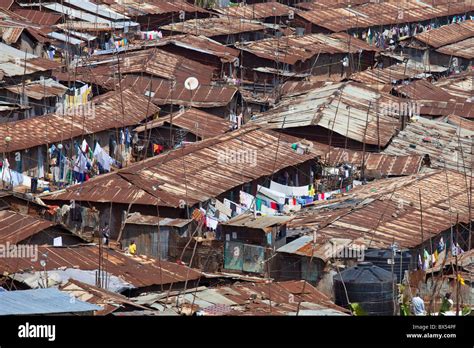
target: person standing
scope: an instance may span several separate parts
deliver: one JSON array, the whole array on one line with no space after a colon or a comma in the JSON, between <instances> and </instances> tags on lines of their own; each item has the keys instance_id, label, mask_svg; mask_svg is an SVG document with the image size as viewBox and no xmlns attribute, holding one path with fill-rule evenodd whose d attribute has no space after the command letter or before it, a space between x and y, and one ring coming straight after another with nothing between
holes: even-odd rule
<instances>
[{"instance_id":1,"label":"person standing","mask_svg":"<svg viewBox=\"0 0 474 348\"><path fill-rule=\"evenodd\" d=\"M102 241L104 246L108 246L109 245L110 233L110 229L107 222L106 222L102 230Z\"/></svg>"},{"instance_id":2,"label":"person standing","mask_svg":"<svg viewBox=\"0 0 474 348\"><path fill-rule=\"evenodd\" d=\"M419 292L418 290L416 294L412 299L411 307L412 311L412 313L416 316L422 316L426 315L424 302L422 298L420 297Z\"/></svg>"}]
</instances>

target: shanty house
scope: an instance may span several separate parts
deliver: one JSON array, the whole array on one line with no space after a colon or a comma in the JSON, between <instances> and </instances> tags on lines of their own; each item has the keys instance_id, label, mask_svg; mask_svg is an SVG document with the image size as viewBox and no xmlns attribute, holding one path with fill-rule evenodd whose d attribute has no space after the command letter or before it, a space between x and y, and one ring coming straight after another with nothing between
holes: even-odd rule
<instances>
[{"instance_id":1,"label":"shanty house","mask_svg":"<svg viewBox=\"0 0 474 348\"><path fill-rule=\"evenodd\" d=\"M270 258L274 249L286 244L286 223L292 219L288 216L255 216L251 213L246 213L233 218L222 225L221 238L225 241L224 250L224 269L233 271L263 274L268 274L269 270L267 266L266 260Z\"/></svg>"},{"instance_id":2,"label":"shanty house","mask_svg":"<svg viewBox=\"0 0 474 348\"><path fill-rule=\"evenodd\" d=\"M132 240L136 242L137 248L137 253L164 260L168 260L170 255L175 253L169 249L177 249L178 240L192 234L193 220L185 219L159 218L155 216L145 216L138 213L132 213L127 218L122 233L121 243L125 247L131 244Z\"/></svg>"}]
</instances>

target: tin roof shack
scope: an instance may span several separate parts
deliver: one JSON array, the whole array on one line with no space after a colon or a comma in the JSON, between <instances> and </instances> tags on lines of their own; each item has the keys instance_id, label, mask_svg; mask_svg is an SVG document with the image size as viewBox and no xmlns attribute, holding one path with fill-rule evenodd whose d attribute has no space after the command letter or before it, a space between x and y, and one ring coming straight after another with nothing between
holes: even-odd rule
<instances>
[{"instance_id":1,"label":"tin roof shack","mask_svg":"<svg viewBox=\"0 0 474 348\"><path fill-rule=\"evenodd\" d=\"M34 288L39 287L44 287L47 278L48 287L64 284L71 278L85 282L92 285L102 284L103 288L116 292L126 292L129 297L143 292L154 291L163 291L163 289L182 289L187 280L188 287L194 287L201 275L200 271L181 265L141 255L132 256L116 249L106 248L100 250L99 246L90 244L65 247L56 247L38 246L38 258L24 258L12 257L0 258L0 268L5 281L19 282ZM99 261L102 267L99 275Z\"/></svg>"},{"instance_id":2,"label":"tin roof shack","mask_svg":"<svg viewBox=\"0 0 474 348\"><path fill-rule=\"evenodd\" d=\"M205 18L210 16L210 13L203 8L192 4L184 0L152 1L145 2L134 0L127 0L126 2L122 2L113 0L105 0L104 3L110 6L110 8L117 12L130 17L137 21L140 25L140 29L146 31L155 29L156 27L184 20L195 18Z\"/></svg>"},{"instance_id":3,"label":"tin roof shack","mask_svg":"<svg viewBox=\"0 0 474 348\"><path fill-rule=\"evenodd\" d=\"M139 135L139 139L143 139L143 144L151 136L152 141L150 147L159 143L169 149L179 144L184 144L199 141L223 134L231 130L232 126L231 122L225 120L221 118L195 108L187 108L167 116L161 117L149 122L134 129ZM153 149L149 148L149 154L153 157Z\"/></svg>"},{"instance_id":4,"label":"tin roof shack","mask_svg":"<svg viewBox=\"0 0 474 348\"><path fill-rule=\"evenodd\" d=\"M0 244L6 248L10 245L22 244L35 245L75 245L85 242L80 238L73 234L57 223L53 222L29 215L25 215L11 210L2 210L0 213Z\"/></svg>"},{"instance_id":5,"label":"tin roof shack","mask_svg":"<svg viewBox=\"0 0 474 348\"><path fill-rule=\"evenodd\" d=\"M200 83L196 90L192 91L188 90L184 85L184 81L176 82L159 78L134 76L128 75L122 81L122 86L130 86L136 93L149 99L153 103L160 106L164 112L175 112L178 105L181 106L198 108L226 119L232 111L235 112L237 106L238 88L231 85L222 85L211 83ZM193 76L193 74L187 76Z\"/></svg>"},{"instance_id":6,"label":"tin roof shack","mask_svg":"<svg viewBox=\"0 0 474 348\"><path fill-rule=\"evenodd\" d=\"M467 43L472 42L468 40L474 37L474 20L467 20L462 22L449 24L417 34L412 39L402 43L403 47L403 51L407 53L412 59L422 62L430 64L440 65L457 69L463 70L469 65L470 61L474 55L473 53L469 54L472 45L468 47ZM458 57L454 62L453 57Z\"/></svg>"},{"instance_id":7,"label":"tin roof shack","mask_svg":"<svg viewBox=\"0 0 474 348\"><path fill-rule=\"evenodd\" d=\"M154 216L141 215L140 213L132 213L127 218L122 233L121 243L125 246L131 245L131 241L135 241L137 248L137 253L143 255L158 258L162 260L169 260L171 255L176 254L172 249L178 248L178 240L192 234L194 226L192 219L181 219L161 218Z\"/></svg>"},{"instance_id":8,"label":"tin roof shack","mask_svg":"<svg viewBox=\"0 0 474 348\"><path fill-rule=\"evenodd\" d=\"M117 236L123 219L123 211L139 212L145 215L156 216L156 204L160 207L160 217L184 218L191 213L188 209L213 198L223 199L232 195L237 198L244 183L256 192L257 184L263 184L266 176L285 170L303 172L309 173L309 165L316 155L307 153L299 154L290 146L301 139L247 125L238 130L188 145L137 163L121 170L94 178L80 185L71 186L63 191L42 196L42 200L62 204L75 200L77 202L87 202L99 209L102 222L108 222L112 210L112 221L110 225L113 239ZM235 154L229 153L229 148L246 155L241 156L242 160L235 160ZM302 176L300 184L310 176Z\"/></svg>"},{"instance_id":9,"label":"tin roof shack","mask_svg":"<svg viewBox=\"0 0 474 348\"><path fill-rule=\"evenodd\" d=\"M94 315L95 312L101 309L101 307L79 300L71 301L71 297L67 294L55 288L48 288L46 289L23 290L11 291L6 291L0 292L0 303L3 303L0 307L0 316L9 315Z\"/></svg>"},{"instance_id":10,"label":"tin roof shack","mask_svg":"<svg viewBox=\"0 0 474 348\"><path fill-rule=\"evenodd\" d=\"M251 213L244 213L222 224L221 238L225 241L224 250L224 270L260 274L269 274L269 270L267 260L273 255L273 251L286 243L286 225L292 218L288 216L255 216Z\"/></svg>"},{"instance_id":11,"label":"tin roof shack","mask_svg":"<svg viewBox=\"0 0 474 348\"><path fill-rule=\"evenodd\" d=\"M105 151L109 151L109 144L112 138L119 144L118 136L120 129L136 125L159 112L159 108L152 104L148 105L145 97L140 96L129 90L123 90L122 96L117 92L110 92L93 99L91 103L85 104L69 109L57 111L56 113L9 123L0 124L0 139L11 137L11 141L0 143L0 150L8 159L12 169L19 173L25 175L18 178L14 175L6 181L14 186L30 185L27 177L50 178L50 163L48 159L48 150L52 144L64 144L64 154L71 159L75 154L74 141L81 143L84 139L91 147L97 140ZM123 103L123 108L118 108Z\"/></svg>"},{"instance_id":12,"label":"tin roof shack","mask_svg":"<svg viewBox=\"0 0 474 348\"><path fill-rule=\"evenodd\" d=\"M26 80L35 81L40 80L41 77L48 78L52 76L52 70L61 66L61 64L51 60L42 58L32 54L24 52L8 45L0 42L0 80L4 81L8 81L8 85L22 84Z\"/></svg>"},{"instance_id":13,"label":"tin roof shack","mask_svg":"<svg viewBox=\"0 0 474 348\"><path fill-rule=\"evenodd\" d=\"M199 35L211 38L223 44L232 44L236 42L252 41L262 39L267 28L263 23L254 20L234 19L223 17L213 18L193 19L182 22L167 25L160 27L164 32L169 35L180 33Z\"/></svg>"},{"instance_id":14,"label":"tin roof shack","mask_svg":"<svg viewBox=\"0 0 474 348\"><path fill-rule=\"evenodd\" d=\"M440 87L452 95L473 101L474 94L474 71L471 69L459 74L453 74L445 78L440 79L433 83L437 86Z\"/></svg>"},{"instance_id":15,"label":"tin roof shack","mask_svg":"<svg viewBox=\"0 0 474 348\"><path fill-rule=\"evenodd\" d=\"M239 64L240 51L222 44L212 39L202 35L198 36L189 34L178 35L169 36L155 42L143 41L143 47L150 47L157 46L166 51L185 57L202 64L211 65L215 66L220 71L219 75L221 78L225 76L236 78L236 71Z\"/></svg>"},{"instance_id":16,"label":"tin roof shack","mask_svg":"<svg viewBox=\"0 0 474 348\"><path fill-rule=\"evenodd\" d=\"M398 109L399 98L375 90L353 82L343 82L334 84L327 83L322 87L314 89L302 94L291 95L284 97L273 109L255 116L251 123L274 129L279 129L283 132L336 147L358 150L375 151L386 146L395 134L400 125L399 115L406 115Z\"/></svg>"},{"instance_id":17,"label":"tin roof shack","mask_svg":"<svg viewBox=\"0 0 474 348\"><path fill-rule=\"evenodd\" d=\"M275 75L286 78L299 79L313 75L321 77L331 78L336 75L342 77L350 74L354 71L364 70L374 64L374 57L378 49L361 40L356 39L344 33L336 33L331 35L313 34L300 36L294 35L249 42L236 43L235 47L243 51L242 56L242 63L244 71L244 79L260 82L267 81L267 84L274 84Z\"/></svg>"},{"instance_id":18,"label":"tin roof shack","mask_svg":"<svg viewBox=\"0 0 474 348\"><path fill-rule=\"evenodd\" d=\"M3 100L7 102L17 102L24 107L28 108L19 119L35 117L55 112L58 106L62 104L67 90L67 87L57 82L50 78L46 79L43 78L37 81L29 81L23 84L7 86L1 89L0 90L0 100Z\"/></svg>"},{"instance_id":19,"label":"tin roof shack","mask_svg":"<svg viewBox=\"0 0 474 348\"><path fill-rule=\"evenodd\" d=\"M351 239L334 238L316 239L316 243L313 242L315 237L312 235L304 235L277 249L275 257L272 264L272 278L280 281L287 280L296 280L303 279L316 286L327 271L326 266L329 260L333 258L338 258L346 253L344 256L353 261L361 256L356 252L361 250L353 247Z\"/></svg>"}]
</instances>

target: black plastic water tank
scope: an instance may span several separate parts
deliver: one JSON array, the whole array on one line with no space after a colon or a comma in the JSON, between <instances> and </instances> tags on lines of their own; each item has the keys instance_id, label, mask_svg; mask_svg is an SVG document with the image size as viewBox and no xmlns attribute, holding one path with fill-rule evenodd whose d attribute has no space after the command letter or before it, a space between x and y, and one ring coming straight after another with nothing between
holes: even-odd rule
<instances>
[{"instance_id":1,"label":"black plastic water tank","mask_svg":"<svg viewBox=\"0 0 474 348\"><path fill-rule=\"evenodd\" d=\"M390 316L394 314L394 293L396 289L395 283L391 273L368 262L361 262L356 266L348 269L334 276L335 303L339 305L348 308L347 298L348 297L350 303L358 303L368 315L386 315ZM347 297L346 293L345 288L347 291Z\"/></svg>"},{"instance_id":2,"label":"black plastic water tank","mask_svg":"<svg viewBox=\"0 0 474 348\"><path fill-rule=\"evenodd\" d=\"M373 249L364 252L364 261L370 262L376 266L380 267L392 273L392 250L388 249ZM411 269L411 265L412 257L410 253L405 251L400 252L396 252L393 256L394 265L393 266L393 271L396 278L397 283L400 283L403 278L405 271Z\"/></svg>"}]
</instances>

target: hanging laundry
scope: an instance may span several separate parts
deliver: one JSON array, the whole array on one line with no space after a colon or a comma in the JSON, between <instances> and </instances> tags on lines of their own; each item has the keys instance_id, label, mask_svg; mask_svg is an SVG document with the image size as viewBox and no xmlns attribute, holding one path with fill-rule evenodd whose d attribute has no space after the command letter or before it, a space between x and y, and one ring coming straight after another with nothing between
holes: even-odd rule
<instances>
[{"instance_id":1,"label":"hanging laundry","mask_svg":"<svg viewBox=\"0 0 474 348\"><path fill-rule=\"evenodd\" d=\"M108 155L101 147L98 142L97 144L93 154L94 158L96 158L97 161L102 167L105 171L109 171L111 170L111 166L114 162L113 158Z\"/></svg>"},{"instance_id":2,"label":"hanging laundry","mask_svg":"<svg viewBox=\"0 0 474 348\"><path fill-rule=\"evenodd\" d=\"M217 229L218 221L208 216L206 216L206 226L210 229L215 230Z\"/></svg>"},{"instance_id":3,"label":"hanging laundry","mask_svg":"<svg viewBox=\"0 0 474 348\"><path fill-rule=\"evenodd\" d=\"M239 195L240 197L240 204L248 208L251 208L254 202L255 198L254 196L243 191L240 191Z\"/></svg>"},{"instance_id":4,"label":"hanging laundry","mask_svg":"<svg viewBox=\"0 0 474 348\"><path fill-rule=\"evenodd\" d=\"M81 149L83 153L88 153L89 151L89 146L85 139L84 138L81 145Z\"/></svg>"}]
</instances>

